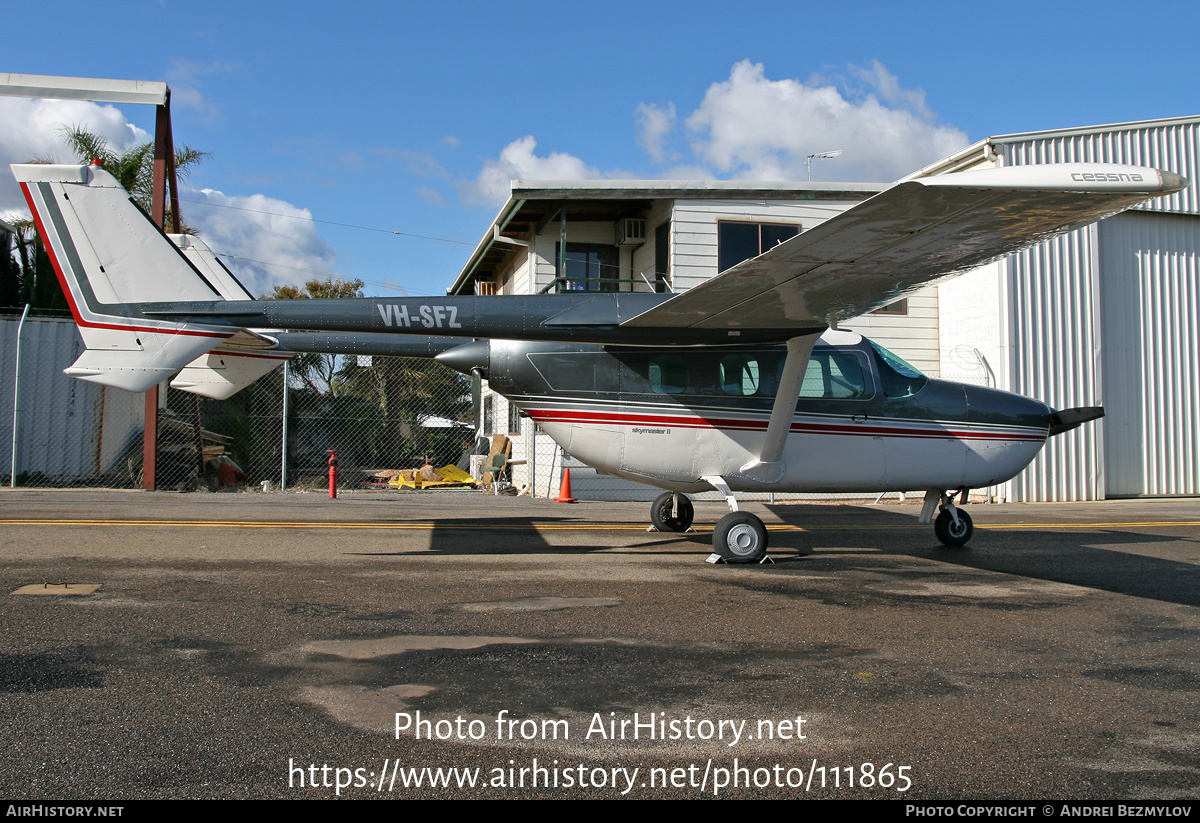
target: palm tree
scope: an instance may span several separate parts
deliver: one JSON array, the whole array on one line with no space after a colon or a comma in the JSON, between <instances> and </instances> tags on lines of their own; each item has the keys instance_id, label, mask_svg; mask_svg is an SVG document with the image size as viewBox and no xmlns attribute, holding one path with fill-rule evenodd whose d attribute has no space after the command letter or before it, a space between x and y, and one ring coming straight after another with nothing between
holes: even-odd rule
<instances>
[{"instance_id":1,"label":"palm tree","mask_svg":"<svg viewBox=\"0 0 1200 823\"><path fill-rule=\"evenodd\" d=\"M62 136L75 153L77 162L90 164L98 159L102 168L114 176L146 212L151 212L154 189L154 144L150 142L134 145L119 153L111 149L106 138L85 130L81 125L61 127ZM185 178L191 173L192 167L210 154L185 145L175 150L175 165L177 178ZM186 234L196 234L195 230L181 223L181 231ZM171 225L170 209L168 205L165 225Z\"/></svg>"}]
</instances>

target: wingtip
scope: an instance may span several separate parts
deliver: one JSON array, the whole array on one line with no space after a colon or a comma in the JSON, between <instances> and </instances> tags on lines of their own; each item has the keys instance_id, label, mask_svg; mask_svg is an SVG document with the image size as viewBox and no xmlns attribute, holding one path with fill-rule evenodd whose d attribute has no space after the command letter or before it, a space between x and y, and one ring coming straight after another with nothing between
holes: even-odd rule
<instances>
[{"instance_id":1,"label":"wingtip","mask_svg":"<svg viewBox=\"0 0 1200 823\"><path fill-rule=\"evenodd\" d=\"M1187 188L1190 184L1189 179L1173 172L1163 170L1159 170L1160 184L1164 193L1175 193Z\"/></svg>"}]
</instances>

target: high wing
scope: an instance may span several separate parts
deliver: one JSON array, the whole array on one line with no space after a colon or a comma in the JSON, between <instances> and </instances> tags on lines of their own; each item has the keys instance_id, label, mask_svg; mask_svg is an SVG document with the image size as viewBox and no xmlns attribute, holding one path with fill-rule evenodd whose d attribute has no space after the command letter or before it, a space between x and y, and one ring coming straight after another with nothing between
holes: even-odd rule
<instances>
[{"instance_id":1,"label":"high wing","mask_svg":"<svg viewBox=\"0 0 1200 823\"><path fill-rule=\"evenodd\" d=\"M839 215L679 296L635 292L417 298L352 298L333 300L254 300L200 243L169 240L134 204L115 178L95 166L13 165L87 348L66 373L126 390L143 391L187 366L178 383L189 391L225 397L306 345L401 354L401 349L357 338L366 333L428 337L415 345L429 357L452 346L452 338L490 338L626 345L695 345L812 340L837 319L862 314L914 291L1154 197L1184 188L1188 182L1176 174L1138 167L1091 164L1024 167L952 174L902 182ZM350 333L351 342L336 336L282 343L278 330ZM802 377L804 355L799 347L793 371Z\"/></svg>"},{"instance_id":2,"label":"high wing","mask_svg":"<svg viewBox=\"0 0 1200 823\"><path fill-rule=\"evenodd\" d=\"M1014 167L957 173L901 182L764 253L621 324L625 328L664 327L704 329L753 329L820 326L877 309L916 291L1123 210L1156 196L1183 189L1189 181L1174 173L1145 168L1108 164L1062 164Z\"/></svg>"}]
</instances>

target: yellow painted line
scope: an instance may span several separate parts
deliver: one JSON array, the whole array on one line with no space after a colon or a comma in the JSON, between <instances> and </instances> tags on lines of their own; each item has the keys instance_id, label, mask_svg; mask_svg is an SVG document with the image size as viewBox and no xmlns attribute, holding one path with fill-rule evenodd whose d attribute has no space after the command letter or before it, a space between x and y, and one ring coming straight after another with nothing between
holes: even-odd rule
<instances>
[{"instance_id":1,"label":"yellow painted line","mask_svg":"<svg viewBox=\"0 0 1200 823\"><path fill-rule=\"evenodd\" d=\"M647 527L634 524L605 524L587 523L571 524L551 523L503 524L448 522L435 521L390 523L364 522L215 521L118 520L49 519L44 520L0 520L0 525L73 525L96 526L149 526L191 528L284 528L307 529L360 529L425 530L436 528L478 530L527 530L531 528L542 530L618 529L643 530Z\"/></svg>"},{"instance_id":2,"label":"yellow painted line","mask_svg":"<svg viewBox=\"0 0 1200 823\"><path fill-rule=\"evenodd\" d=\"M364 522L235 521L71 519L0 519L0 525L21 526L126 526L189 528L251 528L406 530L452 529L459 530L533 530L544 531L613 530L646 531L646 525L621 523L542 523L502 524L429 521L392 523ZM1200 521L1130 521L1126 522L974 524L977 529L1014 530L1199 527ZM927 529L929 525L907 524L821 525L798 526L787 524L770 524L765 527L772 531L870 530ZM711 530L711 526L700 525L698 531Z\"/></svg>"}]
</instances>

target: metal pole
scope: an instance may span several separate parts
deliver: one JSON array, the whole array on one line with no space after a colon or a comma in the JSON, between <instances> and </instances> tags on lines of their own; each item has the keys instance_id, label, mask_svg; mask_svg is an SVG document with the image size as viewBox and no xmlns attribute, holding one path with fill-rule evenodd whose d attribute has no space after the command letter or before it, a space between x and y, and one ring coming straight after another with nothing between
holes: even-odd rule
<instances>
[{"instance_id":1,"label":"metal pole","mask_svg":"<svg viewBox=\"0 0 1200 823\"><path fill-rule=\"evenodd\" d=\"M531 417L526 419L530 426L531 434L528 442L532 446L528 449L529 461L530 482L529 485L531 499L536 498L537 442L537 422Z\"/></svg>"},{"instance_id":2,"label":"metal pole","mask_svg":"<svg viewBox=\"0 0 1200 823\"><path fill-rule=\"evenodd\" d=\"M10 488L15 488L15 482L17 463L18 431L19 399L20 374L21 366L21 336L24 324L31 305L27 303L24 308L18 327L16 347L16 356L14 386L12 437L11 466L10 471Z\"/></svg>"},{"instance_id":3,"label":"metal pole","mask_svg":"<svg viewBox=\"0 0 1200 823\"><path fill-rule=\"evenodd\" d=\"M567 224L566 201L561 201L560 222L560 236L558 260L558 269L557 276L559 279L556 291L565 291L569 290L569 285L566 279L567 275L567 267L566 263L567 255Z\"/></svg>"},{"instance_id":4,"label":"metal pole","mask_svg":"<svg viewBox=\"0 0 1200 823\"><path fill-rule=\"evenodd\" d=\"M281 474L280 491L285 493L287 476L286 471L288 448L288 403L289 361L285 361L283 367L283 389L281 455Z\"/></svg>"}]
</instances>

